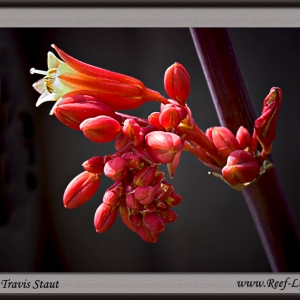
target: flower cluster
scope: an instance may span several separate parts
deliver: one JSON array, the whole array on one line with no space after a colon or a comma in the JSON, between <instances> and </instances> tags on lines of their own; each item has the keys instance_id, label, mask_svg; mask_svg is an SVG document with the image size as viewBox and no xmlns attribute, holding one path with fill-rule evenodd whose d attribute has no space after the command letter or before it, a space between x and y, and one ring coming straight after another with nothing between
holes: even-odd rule
<instances>
[{"instance_id":1,"label":"flower cluster","mask_svg":"<svg viewBox=\"0 0 300 300\"><path fill-rule=\"evenodd\" d=\"M94 219L95 230L99 233L105 232L112 226L119 212L124 223L144 240L151 243L157 242L159 233L165 231L165 223L175 222L179 216L171 209L182 201L182 197L175 193L173 185L168 183L164 172L158 169L161 164L166 164L171 179L174 175L183 150L193 154L206 165L219 173L212 173L237 189L243 188L252 182L262 173L266 156L270 153L275 136L276 125L282 94L280 88L272 88L264 101L262 114L255 122L252 137L247 129L241 126L235 134L224 127L212 127L203 132L195 123L186 102L190 92L190 76L181 64L175 63L166 70L164 78L165 89L170 99L165 98L157 92L149 89L140 81L129 76L113 72L89 65L72 57L53 45L62 60L58 59L52 52L48 53L48 72L31 69L31 73L38 73L46 76L32 85L41 95L36 105L52 100L56 101L50 113L55 115L61 122L72 129L79 130L92 142L99 143L115 141L116 153L100 156L94 156L83 163L84 171L72 180L66 188L63 198L65 208L75 208L83 204L93 196L99 187L102 173L114 181L113 185L106 190L102 202L96 211ZM120 110L135 108L148 101L160 101L160 111L151 113L146 119L121 113ZM258 151L258 141L262 147L262 151Z\"/></svg>"}]
</instances>

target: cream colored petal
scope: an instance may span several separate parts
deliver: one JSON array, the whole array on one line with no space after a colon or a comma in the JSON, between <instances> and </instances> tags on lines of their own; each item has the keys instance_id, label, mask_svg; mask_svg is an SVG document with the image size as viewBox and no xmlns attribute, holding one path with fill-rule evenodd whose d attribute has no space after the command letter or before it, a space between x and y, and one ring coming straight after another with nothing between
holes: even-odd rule
<instances>
[{"instance_id":1,"label":"cream colored petal","mask_svg":"<svg viewBox=\"0 0 300 300\"><path fill-rule=\"evenodd\" d=\"M47 61L48 69L57 68L58 68L59 65L63 63L64 65L64 62L56 57L53 53L49 51L47 55Z\"/></svg>"},{"instance_id":2,"label":"cream colored petal","mask_svg":"<svg viewBox=\"0 0 300 300\"><path fill-rule=\"evenodd\" d=\"M36 108L37 107L41 104L48 101L55 101L60 97L57 94L53 93L49 94L47 91L43 93L39 98L36 104Z\"/></svg>"},{"instance_id":3,"label":"cream colored petal","mask_svg":"<svg viewBox=\"0 0 300 300\"><path fill-rule=\"evenodd\" d=\"M46 90L44 84L44 78L43 78L39 80L32 85L35 90L41 94L43 94Z\"/></svg>"}]
</instances>

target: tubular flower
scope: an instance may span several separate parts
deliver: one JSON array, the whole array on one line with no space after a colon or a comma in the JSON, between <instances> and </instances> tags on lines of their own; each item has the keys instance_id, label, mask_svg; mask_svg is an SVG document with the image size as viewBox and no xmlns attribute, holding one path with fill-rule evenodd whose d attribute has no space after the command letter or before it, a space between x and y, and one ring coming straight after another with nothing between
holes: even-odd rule
<instances>
[{"instance_id":1,"label":"tubular flower","mask_svg":"<svg viewBox=\"0 0 300 300\"><path fill-rule=\"evenodd\" d=\"M36 104L37 107L42 103L48 101L57 101L63 96L69 93L90 95L107 104L115 110L132 109L137 107L148 101L158 101L167 104L168 100L158 93L145 87L143 83L139 80L129 76L113 72L84 63L70 56L53 44L52 46L63 60L58 59L52 52L48 52L48 71L41 71L33 68L29 70L31 74L37 73L46 76L32 85L41 95Z\"/></svg>"}]
</instances>

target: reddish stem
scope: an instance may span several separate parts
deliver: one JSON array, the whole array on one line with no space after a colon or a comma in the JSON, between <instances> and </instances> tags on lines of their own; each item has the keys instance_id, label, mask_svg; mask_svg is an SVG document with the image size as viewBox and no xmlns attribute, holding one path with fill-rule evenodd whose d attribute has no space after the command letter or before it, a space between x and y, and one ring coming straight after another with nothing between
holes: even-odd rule
<instances>
[{"instance_id":1,"label":"reddish stem","mask_svg":"<svg viewBox=\"0 0 300 300\"><path fill-rule=\"evenodd\" d=\"M236 58L230 38L226 29L214 28L216 29L191 29L191 33L218 115L222 126L227 126L234 134L241 125L245 127L252 133L254 121L256 117L252 103L244 80ZM275 168L271 168L258 179L243 190L243 194L247 203L258 231L270 264L273 271L300 271L300 241L299 234L289 208L278 177Z\"/></svg>"}]
</instances>

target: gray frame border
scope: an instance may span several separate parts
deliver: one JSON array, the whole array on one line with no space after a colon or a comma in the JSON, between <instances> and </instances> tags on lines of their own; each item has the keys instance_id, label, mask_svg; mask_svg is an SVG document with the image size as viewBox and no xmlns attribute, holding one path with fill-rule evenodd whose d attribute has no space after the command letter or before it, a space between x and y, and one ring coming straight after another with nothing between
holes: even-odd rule
<instances>
[{"instance_id":1,"label":"gray frame border","mask_svg":"<svg viewBox=\"0 0 300 300\"><path fill-rule=\"evenodd\" d=\"M185 8L77 8L27 8L0 8L0 27L7 27L255 27L300 27L300 8ZM282 281L289 277L300 281L300 273L241 274L195 273L154 273L150 274L138 273L94 273L49 273L45 274L39 273L0 273L0 284L3 279L9 278L16 281L33 280L55 281L59 280L64 285L64 289L52 290L12 289L6 290L0 287L0 294L10 295L23 293L28 294L44 293L59 294L89 293L110 294L171 294L230 294L234 293L251 294L291 294L300 293L299 288L294 290L246 289L242 291L236 287L236 280L266 280L274 277ZM84 285L79 284L84 281Z\"/></svg>"}]
</instances>

